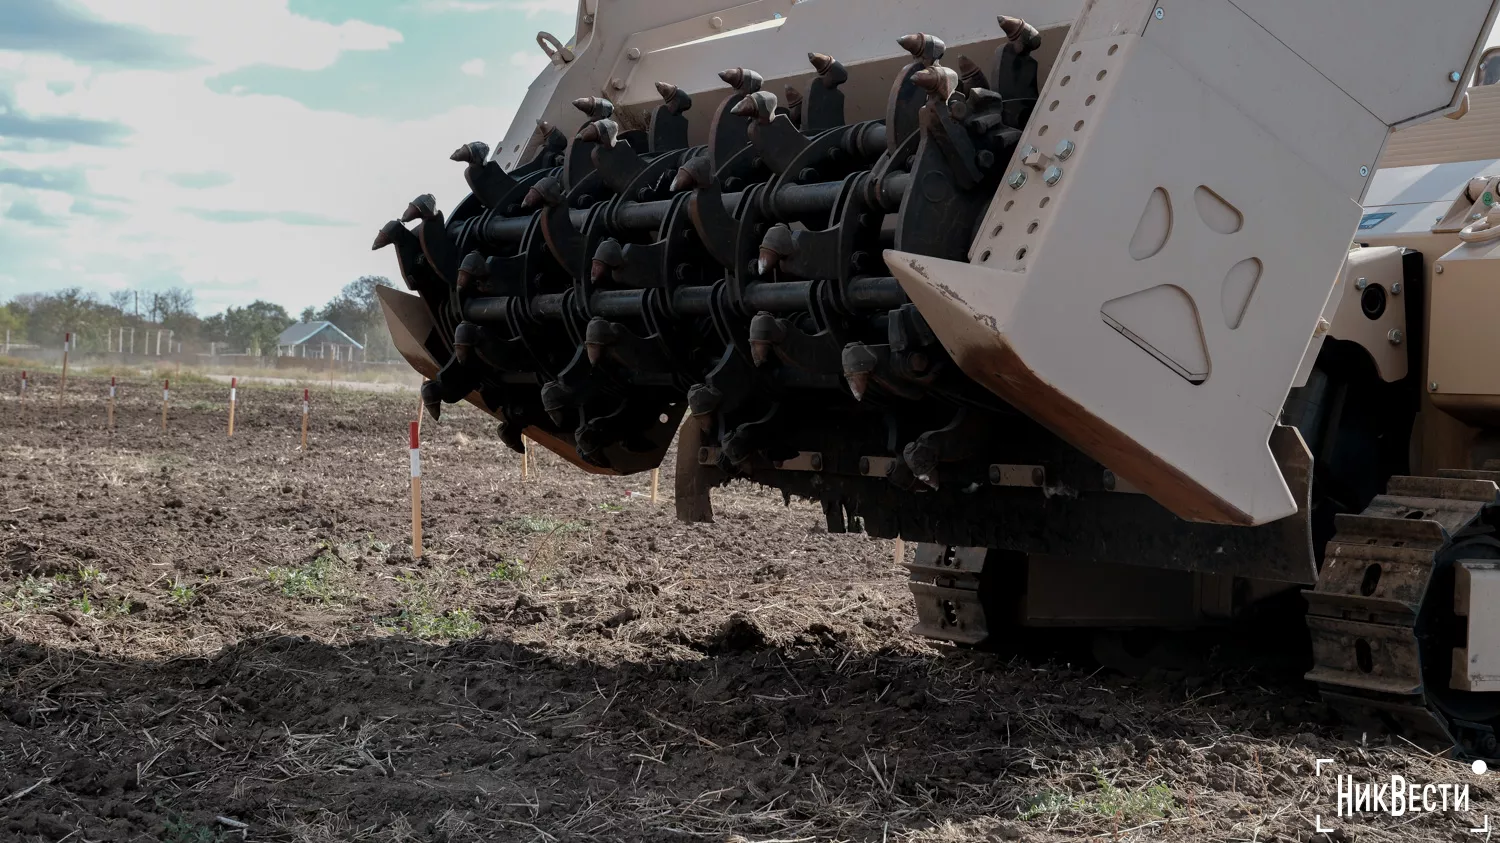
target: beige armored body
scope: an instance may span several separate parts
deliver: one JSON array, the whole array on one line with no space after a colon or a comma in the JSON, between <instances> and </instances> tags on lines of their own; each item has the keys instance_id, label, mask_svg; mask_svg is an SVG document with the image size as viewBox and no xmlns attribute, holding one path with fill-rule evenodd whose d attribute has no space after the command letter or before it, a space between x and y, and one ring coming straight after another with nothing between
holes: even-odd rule
<instances>
[{"instance_id":1,"label":"beige armored body","mask_svg":"<svg viewBox=\"0 0 1500 843\"><path fill-rule=\"evenodd\" d=\"M573 33L537 36L550 59L498 148L470 142L453 153L472 190L448 216L425 194L380 232L375 247L393 246L410 294L388 291L387 318L402 354L425 376L428 411L465 399L498 418L502 438L518 450L527 436L590 472L625 474L656 468L676 437L679 515L711 519L711 488L741 478L821 501L830 527L919 542L911 572L920 632L966 645L1004 638L1022 627L1175 628L1226 622L1298 602L1314 644L1311 679L1350 722L1373 721L1417 739L1494 757L1500 714L1500 515L1500 368L1500 173L1500 74L1481 52L1497 3L1459 0L1423 7L1366 0L1074 0L867 4L844 0L583 0Z\"/></svg>"}]
</instances>

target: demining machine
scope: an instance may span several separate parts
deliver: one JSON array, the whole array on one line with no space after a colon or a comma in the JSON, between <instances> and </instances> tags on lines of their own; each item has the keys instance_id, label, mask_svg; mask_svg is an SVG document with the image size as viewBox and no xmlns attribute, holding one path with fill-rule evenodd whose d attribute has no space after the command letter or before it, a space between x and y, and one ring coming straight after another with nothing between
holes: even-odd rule
<instances>
[{"instance_id":1,"label":"demining machine","mask_svg":"<svg viewBox=\"0 0 1500 843\"><path fill-rule=\"evenodd\" d=\"M469 192L447 215L425 194L379 231L375 248L392 247L406 288L381 291L389 326L400 352L423 376L427 412L465 400L498 419L500 439L519 451L529 439L590 473L622 476L658 468L675 441L677 516L693 522L712 518L711 490L738 479L820 502L829 528L916 543L909 567L919 633L966 646L1042 629L1202 629L1292 602L1311 642L1311 682L1346 721L1482 757L1500 755L1500 160L1500 62L1484 52L1500 3L1482 0L1036 0L749 0L581 0L569 37L537 34L548 61L498 146L471 141L451 153Z\"/></svg>"}]
</instances>

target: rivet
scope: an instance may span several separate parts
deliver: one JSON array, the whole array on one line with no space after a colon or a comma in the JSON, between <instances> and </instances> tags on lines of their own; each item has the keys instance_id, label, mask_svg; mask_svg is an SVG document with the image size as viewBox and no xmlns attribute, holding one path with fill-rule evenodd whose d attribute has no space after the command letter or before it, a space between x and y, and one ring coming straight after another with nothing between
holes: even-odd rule
<instances>
[{"instance_id":1,"label":"rivet","mask_svg":"<svg viewBox=\"0 0 1500 843\"><path fill-rule=\"evenodd\" d=\"M1325 318L1320 317L1315 328L1315 336L1321 336L1327 333L1331 328L1331 323Z\"/></svg>"},{"instance_id":2,"label":"rivet","mask_svg":"<svg viewBox=\"0 0 1500 843\"><path fill-rule=\"evenodd\" d=\"M1391 330L1388 334L1388 340L1393 345L1399 345L1402 343L1404 336L1402 331L1398 328Z\"/></svg>"},{"instance_id":3,"label":"rivet","mask_svg":"<svg viewBox=\"0 0 1500 843\"><path fill-rule=\"evenodd\" d=\"M1024 172L1019 171L1015 171L1008 177L1007 182L1012 189L1020 189L1026 182L1026 176Z\"/></svg>"},{"instance_id":4,"label":"rivet","mask_svg":"<svg viewBox=\"0 0 1500 843\"><path fill-rule=\"evenodd\" d=\"M1154 12L1154 17L1158 20L1163 20L1165 13L1163 7L1157 7Z\"/></svg>"},{"instance_id":5,"label":"rivet","mask_svg":"<svg viewBox=\"0 0 1500 843\"><path fill-rule=\"evenodd\" d=\"M709 22L711 27L716 30L722 29L724 25L722 18L718 16L713 16Z\"/></svg>"},{"instance_id":6,"label":"rivet","mask_svg":"<svg viewBox=\"0 0 1500 843\"><path fill-rule=\"evenodd\" d=\"M1059 167L1054 165L1048 168L1045 172L1043 177L1046 184L1050 185L1054 185L1063 177L1063 170Z\"/></svg>"},{"instance_id":7,"label":"rivet","mask_svg":"<svg viewBox=\"0 0 1500 843\"><path fill-rule=\"evenodd\" d=\"M1390 291L1392 295L1400 295L1402 290L1402 286L1401 282L1394 282L1391 286Z\"/></svg>"},{"instance_id":8,"label":"rivet","mask_svg":"<svg viewBox=\"0 0 1500 843\"><path fill-rule=\"evenodd\" d=\"M1444 268L1442 264L1434 264L1434 274L1441 274L1444 272Z\"/></svg>"},{"instance_id":9,"label":"rivet","mask_svg":"<svg viewBox=\"0 0 1500 843\"><path fill-rule=\"evenodd\" d=\"M1105 470L1103 474L1103 485L1106 491L1114 491L1117 483L1115 474L1110 470Z\"/></svg>"},{"instance_id":10,"label":"rivet","mask_svg":"<svg viewBox=\"0 0 1500 843\"><path fill-rule=\"evenodd\" d=\"M1361 177L1367 177L1369 174L1369 170L1368 166L1361 166L1359 171Z\"/></svg>"},{"instance_id":11,"label":"rivet","mask_svg":"<svg viewBox=\"0 0 1500 843\"><path fill-rule=\"evenodd\" d=\"M1434 381L1429 383L1429 391L1436 393L1439 389L1439 383Z\"/></svg>"},{"instance_id":12,"label":"rivet","mask_svg":"<svg viewBox=\"0 0 1500 843\"><path fill-rule=\"evenodd\" d=\"M620 78L613 78L610 84L612 89L618 91L622 91L626 89L626 84L624 80Z\"/></svg>"},{"instance_id":13,"label":"rivet","mask_svg":"<svg viewBox=\"0 0 1500 843\"><path fill-rule=\"evenodd\" d=\"M1055 155L1058 160L1066 160L1072 155L1077 146L1070 140L1064 139L1058 143L1055 149Z\"/></svg>"},{"instance_id":14,"label":"rivet","mask_svg":"<svg viewBox=\"0 0 1500 843\"><path fill-rule=\"evenodd\" d=\"M632 47L627 52L627 58L632 61L636 61L640 59L642 54L641 50L637 47Z\"/></svg>"},{"instance_id":15,"label":"rivet","mask_svg":"<svg viewBox=\"0 0 1500 843\"><path fill-rule=\"evenodd\" d=\"M1461 77L1461 73L1457 71L1452 71L1448 77L1450 81L1456 83L1460 81Z\"/></svg>"},{"instance_id":16,"label":"rivet","mask_svg":"<svg viewBox=\"0 0 1500 843\"><path fill-rule=\"evenodd\" d=\"M1356 290L1363 291L1368 287L1368 280L1362 277L1357 279L1355 286Z\"/></svg>"}]
</instances>

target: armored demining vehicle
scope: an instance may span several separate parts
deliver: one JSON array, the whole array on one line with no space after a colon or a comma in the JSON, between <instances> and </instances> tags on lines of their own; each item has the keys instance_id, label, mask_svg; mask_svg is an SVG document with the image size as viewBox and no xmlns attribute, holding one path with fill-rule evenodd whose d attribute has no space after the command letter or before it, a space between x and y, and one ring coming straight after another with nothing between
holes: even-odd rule
<instances>
[{"instance_id":1,"label":"armored demining vehicle","mask_svg":"<svg viewBox=\"0 0 1500 843\"><path fill-rule=\"evenodd\" d=\"M685 520L711 518L711 489L739 478L821 502L830 528L919 542L910 573L920 633L966 645L1001 639L1025 627L1180 628L1224 623L1276 602L1302 604L1313 648L1311 679L1346 718L1475 755L1496 756L1500 703L1500 206L1500 75L1482 53L1498 3L1460 0L1421 6L1389 0L1040 0L913 2L902 0L583 0L568 37L537 35L549 59L500 144L468 143L452 154L471 191L447 215L425 194L379 232L411 293L383 290L390 328L403 355L424 375L427 410L466 400L494 416L511 448L531 439L589 472L624 475L656 468L677 438L677 507Z\"/></svg>"}]
</instances>

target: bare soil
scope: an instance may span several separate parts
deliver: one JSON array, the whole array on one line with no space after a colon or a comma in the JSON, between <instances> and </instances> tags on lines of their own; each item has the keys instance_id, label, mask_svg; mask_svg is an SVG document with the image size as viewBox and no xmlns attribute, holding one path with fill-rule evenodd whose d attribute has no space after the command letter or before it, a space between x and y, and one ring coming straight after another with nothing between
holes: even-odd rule
<instances>
[{"instance_id":1,"label":"bare soil","mask_svg":"<svg viewBox=\"0 0 1500 843\"><path fill-rule=\"evenodd\" d=\"M716 492L716 524L683 526L672 519L670 459L662 474L662 503L650 505L648 477L592 478L543 453L529 482L484 415L463 406L424 426L426 556L410 557L406 424L417 411L414 393L314 392L311 450L299 452L300 390L280 385L242 385L235 437L226 437L226 387L209 382L175 383L167 432L159 430L160 383L123 382L116 429L104 429L106 380L72 378L64 397L46 375L18 402L11 370L0 376L0 840L23 841L648 841L1478 840L1468 829L1499 813L1489 778L1396 741L1340 735L1296 670L1223 655L1196 672L1129 678L1094 668L934 646L909 634L911 602L890 542L825 532L820 509L747 484ZM1471 811L1335 818L1334 774L1470 785ZM1336 834L1314 834L1317 817Z\"/></svg>"}]
</instances>

